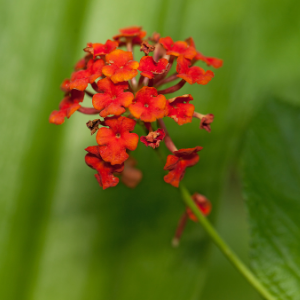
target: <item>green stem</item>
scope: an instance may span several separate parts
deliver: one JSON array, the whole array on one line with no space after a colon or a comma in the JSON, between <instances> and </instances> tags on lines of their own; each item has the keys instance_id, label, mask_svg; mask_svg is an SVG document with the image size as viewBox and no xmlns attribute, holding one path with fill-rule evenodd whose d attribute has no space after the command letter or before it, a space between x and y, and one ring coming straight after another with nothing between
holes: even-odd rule
<instances>
[{"instance_id":1,"label":"green stem","mask_svg":"<svg viewBox=\"0 0 300 300\"><path fill-rule=\"evenodd\" d=\"M182 197L187 206L191 209L196 217L207 233L220 250L245 278L260 294L264 299L271 300L277 300L269 292L260 282L254 275L240 260L236 255L223 240L218 234L210 223L205 216L201 213L192 199L188 191L181 182L180 184L180 189Z\"/></svg>"}]
</instances>

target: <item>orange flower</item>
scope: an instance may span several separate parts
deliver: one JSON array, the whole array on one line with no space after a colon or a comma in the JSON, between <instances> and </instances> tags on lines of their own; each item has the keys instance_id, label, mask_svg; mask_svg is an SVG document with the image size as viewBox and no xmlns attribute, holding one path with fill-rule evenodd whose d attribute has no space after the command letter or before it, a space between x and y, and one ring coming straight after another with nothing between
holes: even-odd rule
<instances>
[{"instance_id":1,"label":"orange flower","mask_svg":"<svg viewBox=\"0 0 300 300\"><path fill-rule=\"evenodd\" d=\"M128 92L124 92L124 90L128 89L128 83L124 82L115 84L108 78L103 79L98 81L97 84L99 92L103 92L94 95L92 101L94 108L98 110L101 110L100 115L102 117L106 117L111 114L118 116L125 112L125 107L127 107L131 104L134 97L132 93Z\"/></svg>"},{"instance_id":2,"label":"orange flower","mask_svg":"<svg viewBox=\"0 0 300 300\"><path fill-rule=\"evenodd\" d=\"M165 110L167 102L164 95L159 95L156 89L152 87L147 87L145 86L138 91L135 98L132 103L129 107L131 114L136 118L140 119L145 122L153 122L159 119L164 117L166 112Z\"/></svg>"},{"instance_id":3,"label":"orange flower","mask_svg":"<svg viewBox=\"0 0 300 300\"><path fill-rule=\"evenodd\" d=\"M189 83L189 84L193 84L196 83L204 85L208 83L214 76L214 73L210 70L205 71L201 68L197 66L194 66L190 68L189 67L191 64L191 62L187 60L182 56L179 56L177 60L177 65L176 70L178 74L177 77L179 77L183 79Z\"/></svg>"},{"instance_id":4,"label":"orange flower","mask_svg":"<svg viewBox=\"0 0 300 300\"><path fill-rule=\"evenodd\" d=\"M183 179L185 172L186 168L195 165L199 160L199 155L196 153L201 150L202 150L202 147L198 146L194 148L179 149L181 150L179 150L174 152L174 155L168 155L166 163L164 167L164 170L168 170L169 172L168 174L164 176L164 181L174 186L175 187L179 187L179 182Z\"/></svg>"},{"instance_id":5,"label":"orange flower","mask_svg":"<svg viewBox=\"0 0 300 300\"><path fill-rule=\"evenodd\" d=\"M78 104L83 101L84 97L84 92L76 90L71 90L70 94L68 95L60 102L59 107L59 111L53 111L50 116L49 118L49 122L58 125L64 123L65 117L70 118L71 115L82 106Z\"/></svg>"},{"instance_id":6,"label":"orange flower","mask_svg":"<svg viewBox=\"0 0 300 300\"><path fill-rule=\"evenodd\" d=\"M168 100L168 112L167 116L172 118L176 122L180 125L181 125L192 122L193 113L195 108L194 105L188 103L194 98L189 94L173 98Z\"/></svg>"},{"instance_id":7,"label":"orange flower","mask_svg":"<svg viewBox=\"0 0 300 300\"><path fill-rule=\"evenodd\" d=\"M144 31L143 32L142 27L137 26L133 26L131 27L127 27L119 30L120 32L120 34L114 36L113 39L118 41L120 46L122 46L129 40L130 40L132 44L141 44L142 40L145 36L146 35L146 31Z\"/></svg>"},{"instance_id":8,"label":"orange flower","mask_svg":"<svg viewBox=\"0 0 300 300\"><path fill-rule=\"evenodd\" d=\"M111 63L108 65L104 66L102 71L105 76L110 77L113 82L116 83L129 80L136 76L138 74L137 70L139 66L139 62L133 61L133 57L132 52L120 50L121 49L116 49L118 50L115 50L109 54L107 54L105 58L107 63Z\"/></svg>"},{"instance_id":9,"label":"orange flower","mask_svg":"<svg viewBox=\"0 0 300 300\"><path fill-rule=\"evenodd\" d=\"M122 172L124 168L124 164L116 165L112 166L111 164L106 162L101 158L99 150L100 146L91 146L85 149L88 153L85 157L85 161L88 166L94 169L98 172L98 174L94 174L100 186L104 189L115 186L119 183L119 178L115 177L113 174L114 172L118 173Z\"/></svg>"},{"instance_id":10,"label":"orange flower","mask_svg":"<svg viewBox=\"0 0 300 300\"><path fill-rule=\"evenodd\" d=\"M161 59L157 62L154 61L152 56L143 56L140 61L138 71L139 69L142 73L140 74L142 75L149 78L149 79L153 79L155 74L160 74L164 73L168 64L168 60L163 58Z\"/></svg>"},{"instance_id":11,"label":"orange flower","mask_svg":"<svg viewBox=\"0 0 300 300\"><path fill-rule=\"evenodd\" d=\"M103 127L98 130L96 138L97 142L100 146L100 152L101 156L104 161L109 162L113 165L117 164L121 164L130 156L126 153L126 149L131 150L135 150L137 146L138 142L138 135L134 133L129 133L134 129L136 122L133 120L122 116L120 117L109 117L105 118L104 125L110 127L108 128Z\"/></svg>"},{"instance_id":12,"label":"orange flower","mask_svg":"<svg viewBox=\"0 0 300 300\"><path fill-rule=\"evenodd\" d=\"M186 42L182 41L178 41L174 43L174 42L171 37L167 37L165 38L160 38L159 42L160 42L167 51L167 55L182 56L187 59L193 59L196 55L197 54L195 48L191 46Z\"/></svg>"},{"instance_id":13,"label":"orange flower","mask_svg":"<svg viewBox=\"0 0 300 300\"><path fill-rule=\"evenodd\" d=\"M84 91L87 87L89 83L93 83L96 79L102 76L102 69L104 65L104 61L100 59L96 60L90 59L88 63L87 64L87 69L85 70L80 70L73 73L71 77L70 84L70 89L76 89L82 91Z\"/></svg>"},{"instance_id":14,"label":"orange flower","mask_svg":"<svg viewBox=\"0 0 300 300\"><path fill-rule=\"evenodd\" d=\"M105 55L108 54L114 50L118 47L118 42L109 40L107 40L105 44L97 43L87 43L87 47L84 50L84 51L89 53L94 56L92 57L94 58L97 56Z\"/></svg>"}]
</instances>

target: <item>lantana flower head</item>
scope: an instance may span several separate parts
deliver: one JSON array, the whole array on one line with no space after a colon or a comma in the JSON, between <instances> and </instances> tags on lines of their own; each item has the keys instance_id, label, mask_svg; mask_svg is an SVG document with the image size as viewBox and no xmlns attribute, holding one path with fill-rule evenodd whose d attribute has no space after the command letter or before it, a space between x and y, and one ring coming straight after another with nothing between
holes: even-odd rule
<instances>
[{"instance_id":1,"label":"lantana flower head","mask_svg":"<svg viewBox=\"0 0 300 300\"><path fill-rule=\"evenodd\" d=\"M104 42L87 42L83 57L75 64L74 71L69 78L64 80L61 86L64 96L57 111L53 111L50 116L50 122L58 125L64 123L65 118L69 118L77 111L84 114L97 116L87 122L87 126L96 137L97 146L91 146L86 148L87 153L85 159L88 166L97 171L96 178L100 186L104 189L115 186L119 183L118 173L120 174L123 182L133 188L142 179L142 173L133 166L137 163L131 156L136 147L149 147L160 151L162 141L170 153L167 157L164 169L168 172L164 177L165 182L175 187L179 186L187 168L193 166L198 163L201 146L195 145L191 148L183 148L178 151L164 122L164 118L171 118L179 125L184 125L192 122L194 118L200 119L200 128L210 132L214 117L212 113L205 114L195 111L194 104L200 100L189 94L171 95L178 91L187 83L192 84L196 83L201 85L208 84L214 77L214 72L195 65L199 60L215 68L222 67L222 60L204 55L196 49L194 40L190 38L180 41L174 41L170 36L162 37L157 32L148 38L145 31L139 25L120 29L119 33ZM145 134L140 137L134 131L136 126L140 126L145 130ZM134 57L134 47L138 48L144 56L138 60ZM83 100L90 103L83 107Z\"/></svg>"}]
</instances>

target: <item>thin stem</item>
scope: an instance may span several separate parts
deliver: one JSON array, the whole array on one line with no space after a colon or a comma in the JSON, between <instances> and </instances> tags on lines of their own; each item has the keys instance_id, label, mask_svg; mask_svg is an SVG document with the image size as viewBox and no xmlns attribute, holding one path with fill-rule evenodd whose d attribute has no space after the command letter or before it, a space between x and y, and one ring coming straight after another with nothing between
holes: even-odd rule
<instances>
[{"instance_id":1,"label":"thin stem","mask_svg":"<svg viewBox=\"0 0 300 300\"><path fill-rule=\"evenodd\" d=\"M100 111L93 108L85 107L81 106L78 110L80 112L84 114L91 115L95 114L99 114L100 112Z\"/></svg>"},{"instance_id":2,"label":"thin stem","mask_svg":"<svg viewBox=\"0 0 300 300\"><path fill-rule=\"evenodd\" d=\"M164 131L166 135L165 136L164 140L165 144L169 151L173 153L173 152L178 150L171 138L165 125L164 121L162 119L158 119L158 123L160 126Z\"/></svg>"},{"instance_id":3,"label":"thin stem","mask_svg":"<svg viewBox=\"0 0 300 300\"><path fill-rule=\"evenodd\" d=\"M217 233L216 231L204 215L201 213L192 199L188 191L181 182L180 189L182 197L187 206L192 210L194 214L197 218L199 222L216 245L227 258L245 278L257 291L264 299L269 300L276 300L276 298L270 294L270 293L260 282L255 276L242 262Z\"/></svg>"},{"instance_id":4,"label":"thin stem","mask_svg":"<svg viewBox=\"0 0 300 300\"><path fill-rule=\"evenodd\" d=\"M172 245L175 247L177 247L179 244L180 239L184 229L186 225L186 223L188 219L188 215L185 211L184 213L180 219L176 230L175 235L172 241Z\"/></svg>"},{"instance_id":5,"label":"thin stem","mask_svg":"<svg viewBox=\"0 0 300 300\"><path fill-rule=\"evenodd\" d=\"M183 78L180 82L173 86L165 89L164 90L160 90L159 89L158 94L167 94L172 93L180 89L185 85L186 82Z\"/></svg>"},{"instance_id":6,"label":"thin stem","mask_svg":"<svg viewBox=\"0 0 300 300\"><path fill-rule=\"evenodd\" d=\"M155 87L158 87L164 84L172 81L178 79L177 74L176 72L175 74L173 74L167 78L161 80L156 83L155 82Z\"/></svg>"}]
</instances>

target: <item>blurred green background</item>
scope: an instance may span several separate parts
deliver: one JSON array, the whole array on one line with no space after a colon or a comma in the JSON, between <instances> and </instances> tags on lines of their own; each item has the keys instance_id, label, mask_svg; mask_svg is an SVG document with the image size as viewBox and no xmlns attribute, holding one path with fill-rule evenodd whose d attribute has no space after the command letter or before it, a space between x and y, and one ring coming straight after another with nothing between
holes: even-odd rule
<instances>
[{"instance_id":1,"label":"blurred green background","mask_svg":"<svg viewBox=\"0 0 300 300\"><path fill-rule=\"evenodd\" d=\"M212 113L216 116L210 134L198 129L198 121L180 127L172 120L167 120L167 126L178 147L184 148L202 145L199 164L187 171L184 182L192 193L196 191L206 195L213 202L213 213L210 218L222 236L247 264L248 238L247 220L241 190L239 166L245 131L252 117L270 94L300 105L300 70L299 66L300 32L300 1L216 0L139 1L101 0L80 1L74 0L49 0L5 1L0 2L1 54L0 58L1 114L0 174L1 178L0 201L0 298L4 300L36 300L71 299L76 300L199 299L212 300L261 299L209 241L199 225L189 222L179 248L171 248L171 240L184 207L177 190L163 182L164 170L152 149L140 144L134 154L144 175L143 180L137 188L132 190L120 184L115 188L102 191L94 177L94 172L84 163L85 147L95 144L95 136L90 136L85 124L89 117L76 113L60 127L47 123L50 112L57 108L62 96L59 86L63 79L69 77L74 64L83 54L82 50L88 42L104 42L118 32L119 28L140 24L150 34L156 30L163 36L169 35L175 40L193 37L199 50L206 55L222 58L225 66L215 71L215 78L206 86L186 86L178 94L192 93L197 112Z\"/></svg>"}]
</instances>

